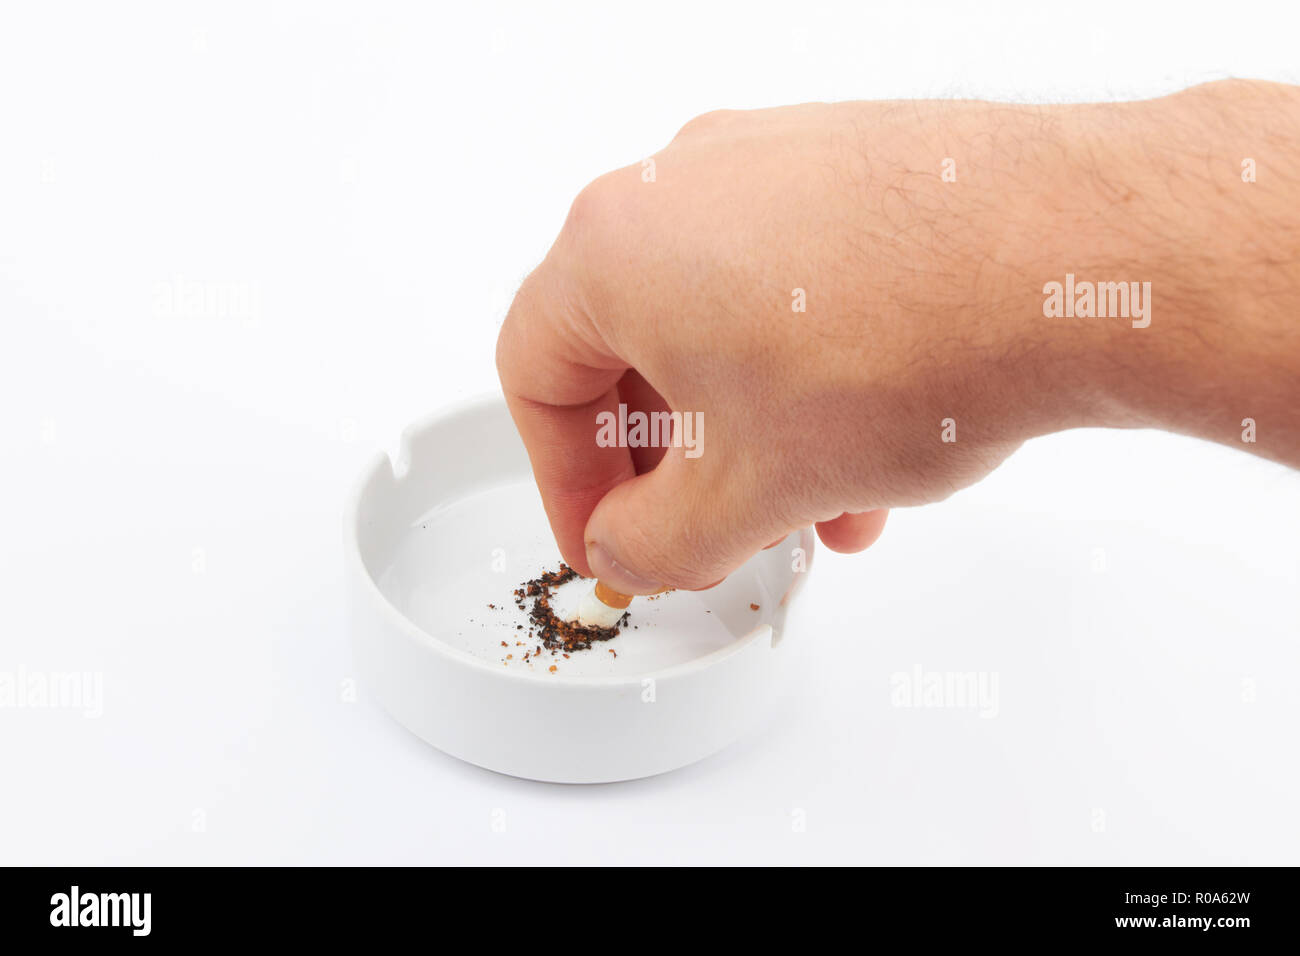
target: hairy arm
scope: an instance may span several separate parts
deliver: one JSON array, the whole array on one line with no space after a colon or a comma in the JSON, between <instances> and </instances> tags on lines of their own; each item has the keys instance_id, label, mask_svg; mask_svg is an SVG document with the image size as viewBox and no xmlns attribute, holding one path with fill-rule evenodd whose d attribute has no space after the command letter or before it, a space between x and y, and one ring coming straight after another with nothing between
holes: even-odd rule
<instances>
[{"instance_id":1,"label":"hairy arm","mask_svg":"<svg viewBox=\"0 0 1300 956\"><path fill-rule=\"evenodd\" d=\"M1024 261L1048 280L1069 268L1078 280L1150 282L1149 316L1133 324L1107 317L1047 319L1045 329L1053 347L1049 365L1053 377L1070 383L1070 405L1060 425L1150 426L1205 438L1300 467L1300 88L1263 82L1221 81L1153 101L1061 108L1055 135L1071 148L1063 181L1028 199ZM1058 208L1067 215L1059 222L1044 214Z\"/></svg>"}]
</instances>

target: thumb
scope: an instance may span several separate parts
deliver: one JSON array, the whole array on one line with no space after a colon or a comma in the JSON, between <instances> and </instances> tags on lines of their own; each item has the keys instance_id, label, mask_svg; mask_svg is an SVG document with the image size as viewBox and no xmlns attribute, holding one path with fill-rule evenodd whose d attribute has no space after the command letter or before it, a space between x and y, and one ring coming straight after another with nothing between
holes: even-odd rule
<instances>
[{"instance_id":1,"label":"thumb","mask_svg":"<svg viewBox=\"0 0 1300 956\"><path fill-rule=\"evenodd\" d=\"M775 537L790 529L762 527L762 518L754 513L739 476L706 472L702 459L688 459L675 447L651 471L619 483L599 501L585 528L586 555L592 574L617 591L627 594L652 594L664 588L700 589L715 585Z\"/></svg>"}]
</instances>

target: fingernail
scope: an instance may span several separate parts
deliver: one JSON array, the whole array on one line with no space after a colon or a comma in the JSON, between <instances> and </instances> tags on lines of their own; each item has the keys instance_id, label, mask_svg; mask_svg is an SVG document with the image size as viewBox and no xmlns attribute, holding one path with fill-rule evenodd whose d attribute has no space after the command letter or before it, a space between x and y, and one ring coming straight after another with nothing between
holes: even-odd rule
<instances>
[{"instance_id":1,"label":"fingernail","mask_svg":"<svg viewBox=\"0 0 1300 956\"><path fill-rule=\"evenodd\" d=\"M625 594L645 595L657 593L663 587L659 583L651 581L631 571L615 560L605 547L596 542L586 542L586 552L588 563L594 576L611 588Z\"/></svg>"}]
</instances>

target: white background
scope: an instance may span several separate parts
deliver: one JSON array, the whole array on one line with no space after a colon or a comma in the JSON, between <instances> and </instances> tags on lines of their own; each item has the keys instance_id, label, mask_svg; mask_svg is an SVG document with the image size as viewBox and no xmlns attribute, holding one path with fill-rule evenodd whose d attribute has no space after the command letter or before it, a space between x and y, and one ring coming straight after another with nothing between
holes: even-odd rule
<instances>
[{"instance_id":1,"label":"white background","mask_svg":"<svg viewBox=\"0 0 1300 956\"><path fill-rule=\"evenodd\" d=\"M583 789L508 779L443 757L388 719L365 693L342 700L352 668L341 608L340 511L350 483L375 448L393 449L403 425L457 398L497 387L492 358L496 330L517 284L546 251L574 194L593 177L660 149L686 120L704 111L827 99L957 95L1046 100L1143 97L1229 74L1297 80L1295 5L973 4L681 4L167 4L5 5L0 38L0 671L103 673L103 717L90 720L74 710L0 709L0 863L587 862L1297 863L1300 478L1241 452L1154 433L1077 432L1032 442L992 478L938 506L894 514L879 546L853 559L822 553L787 632L799 680L764 728L714 759L652 780ZM997 673L998 712L893 707L891 674L922 669ZM256 296L246 315L169 305L166 293L192 283Z\"/></svg>"}]
</instances>

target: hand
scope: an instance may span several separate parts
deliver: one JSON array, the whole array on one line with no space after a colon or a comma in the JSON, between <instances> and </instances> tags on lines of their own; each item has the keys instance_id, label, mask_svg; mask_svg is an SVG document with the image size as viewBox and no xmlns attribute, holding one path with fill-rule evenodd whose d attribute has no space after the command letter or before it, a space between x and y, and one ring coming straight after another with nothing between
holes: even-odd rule
<instances>
[{"instance_id":1,"label":"hand","mask_svg":"<svg viewBox=\"0 0 1300 956\"><path fill-rule=\"evenodd\" d=\"M1216 355L1234 265L1225 223L1249 223L1268 191L1221 197L1239 184L1231 167L1218 185L1206 171L1205 130L1224 127L1222 94L1201 89L1148 103L1050 107L945 102L816 104L752 112L711 113L688 124L654 160L608 174L582 191L546 260L523 284L500 335L497 366L565 561L627 593L709 586L788 531L815 523L825 544L838 551L861 550L880 535L887 508L936 501L980 479L1029 437L1077 425L1162 425L1229 441L1227 426L1249 412L1231 408L1214 429L1188 427L1223 390L1256 377L1259 349L1236 348L1222 374L1203 374ZM1069 274L1101 281L1153 283L1154 323L1044 316L1045 284ZM672 410L703 426L694 448L604 447L597 442L599 413L616 413L621 403L634 413ZM1282 393L1296 399L1296 363L1290 363ZM1261 315L1242 320L1254 337L1271 321ZM1167 409L1170 388L1181 390L1185 404Z\"/></svg>"}]
</instances>

